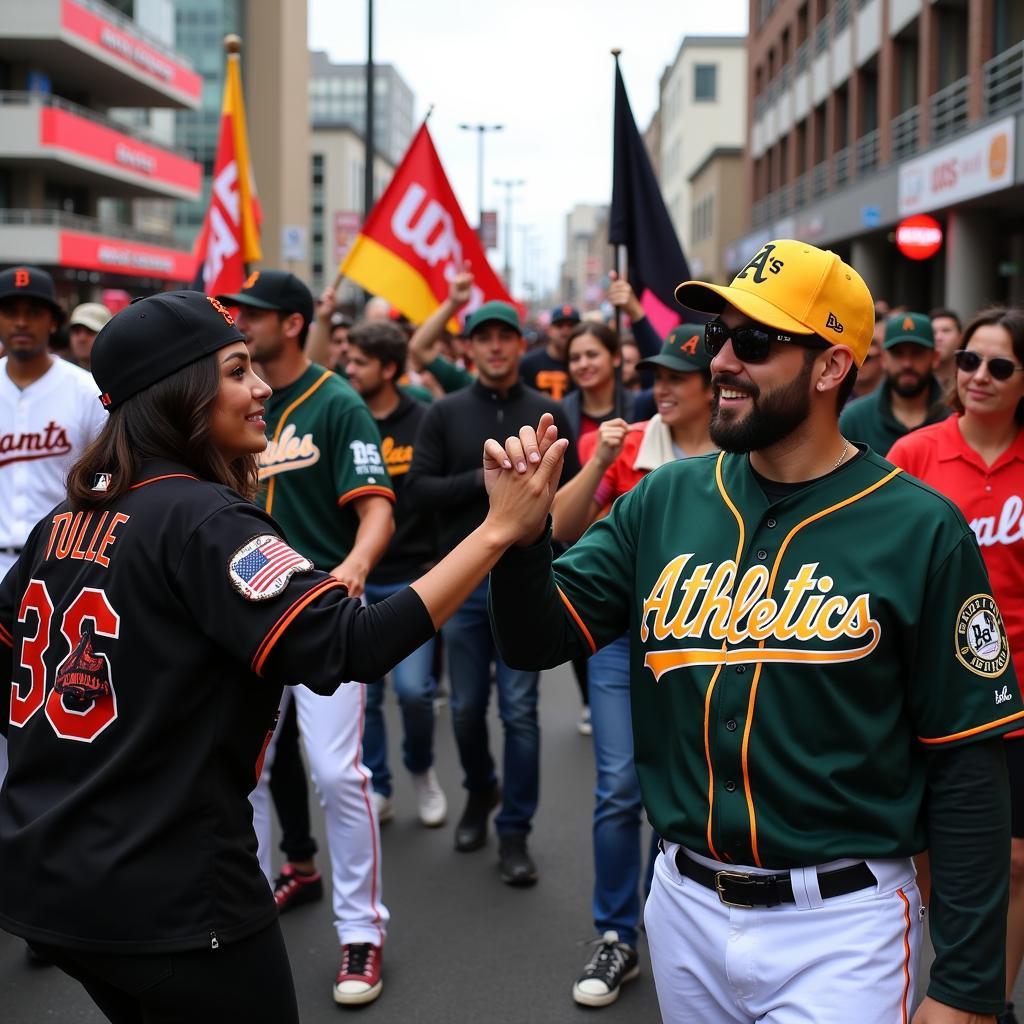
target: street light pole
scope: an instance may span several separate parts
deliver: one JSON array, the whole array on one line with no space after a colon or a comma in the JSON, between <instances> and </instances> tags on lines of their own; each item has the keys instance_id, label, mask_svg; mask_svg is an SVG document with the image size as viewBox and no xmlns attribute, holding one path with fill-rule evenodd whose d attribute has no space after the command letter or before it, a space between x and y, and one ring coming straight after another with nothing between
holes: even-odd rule
<instances>
[{"instance_id":1,"label":"street light pole","mask_svg":"<svg viewBox=\"0 0 1024 1024\"><path fill-rule=\"evenodd\" d=\"M478 217L477 231L482 240L482 218L484 207L484 137L487 132L495 132L503 130L504 124L462 123L457 126L463 131L474 131L478 133Z\"/></svg>"},{"instance_id":2,"label":"street light pole","mask_svg":"<svg viewBox=\"0 0 1024 1024\"><path fill-rule=\"evenodd\" d=\"M496 179L493 184L506 188L506 205L504 235L504 274L506 287L512 292L511 266L512 205L513 201L513 189L526 184L524 179Z\"/></svg>"}]
</instances>

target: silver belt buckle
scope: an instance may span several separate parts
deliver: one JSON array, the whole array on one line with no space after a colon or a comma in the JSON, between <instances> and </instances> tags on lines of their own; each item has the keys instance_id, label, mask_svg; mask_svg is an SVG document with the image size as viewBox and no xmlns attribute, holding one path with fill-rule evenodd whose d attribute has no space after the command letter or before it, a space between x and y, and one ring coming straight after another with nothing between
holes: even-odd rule
<instances>
[{"instance_id":1,"label":"silver belt buckle","mask_svg":"<svg viewBox=\"0 0 1024 1024\"><path fill-rule=\"evenodd\" d=\"M744 909L753 909L755 904L735 902L727 898L725 892L723 884L724 880L734 881L743 884L751 884L755 876L746 873L724 870L715 873L715 887L721 903L727 906Z\"/></svg>"}]
</instances>

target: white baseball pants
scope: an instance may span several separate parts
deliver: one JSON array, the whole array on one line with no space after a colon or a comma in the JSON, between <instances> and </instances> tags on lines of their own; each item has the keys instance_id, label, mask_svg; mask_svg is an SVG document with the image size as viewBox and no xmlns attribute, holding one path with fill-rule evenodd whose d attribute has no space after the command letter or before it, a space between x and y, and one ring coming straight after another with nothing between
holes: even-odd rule
<instances>
[{"instance_id":1,"label":"white baseball pants","mask_svg":"<svg viewBox=\"0 0 1024 1024\"><path fill-rule=\"evenodd\" d=\"M819 894L815 867L791 872L797 903L768 908L741 909L723 905L715 892L680 874L675 864L676 845L665 843L665 852L657 858L651 892L644 912L653 973L664 1024L753 1024L907 1024L912 1014L924 916L911 860L866 861L878 880L878 886L823 901ZM717 864L704 858L695 858L709 867ZM844 865L821 865L822 870Z\"/></svg>"},{"instance_id":2,"label":"white baseball pants","mask_svg":"<svg viewBox=\"0 0 1024 1024\"><path fill-rule=\"evenodd\" d=\"M369 942L380 946L384 941L389 913L382 901L379 825L370 787L371 772L360 762L365 701L365 684L352 682L341 685L333 695L321 696L301 686L285 688L281 706L281 718L289 700L295 699L298 727L304 743L310 773L324 809L330 860L335 922L340 944ZM260 782L251 795L260 864L269 882L272 878L271 801L268 784L276 746L276 734L267 750Z\"/></svg>"}]
</instances>

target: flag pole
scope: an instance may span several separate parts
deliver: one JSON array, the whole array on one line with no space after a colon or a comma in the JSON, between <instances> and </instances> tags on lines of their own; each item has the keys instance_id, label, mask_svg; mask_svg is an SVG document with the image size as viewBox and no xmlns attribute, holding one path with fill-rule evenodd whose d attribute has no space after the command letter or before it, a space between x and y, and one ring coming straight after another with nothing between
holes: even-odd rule
<instances>
[{"instance_id":1,"label":"flag pole","mask_svg":"<svg viewBox=\"0 0 1024 1024\"><path fill-rule=\"evenodd\" d=\"M626 246L622 244L615 245L615 268L620 280L626 280L628 275L628 255ZM617 335L621 335L622 323L622 312L620 307L615 306L615 330ZM614 48L610 51L617 67L622 48Z\"/></svg>"},{"instance_id":2,"label":"flag pole","mask_svg":"<svg viewBox=\"0 0 1024 1024\"><path fill-rule=\"evenodd\" d=\"M230 33L224 36L223 45L228 61L232 61L239 62L242 45L242 39L238 34ZM247 279L251 271L251 261L243 261L243 273Z\"/></svg>"}]
</instances>

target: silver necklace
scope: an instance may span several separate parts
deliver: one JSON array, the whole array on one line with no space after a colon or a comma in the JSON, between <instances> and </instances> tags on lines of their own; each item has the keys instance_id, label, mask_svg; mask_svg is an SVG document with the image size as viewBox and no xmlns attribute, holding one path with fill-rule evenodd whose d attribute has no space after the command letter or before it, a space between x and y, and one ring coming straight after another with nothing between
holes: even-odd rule
<instances>
[{"instance_id":1,"label":"silver necklace","mask_svg":"<svg viewBox=\"0 0 1024 1024\"><path fill-rule=\"evenodd\" d=\"M845 442L841 454L833 467L833 472L840 467L846 457L850 447L850 441L844 438Z\"/></svg>"}]
</instances>

